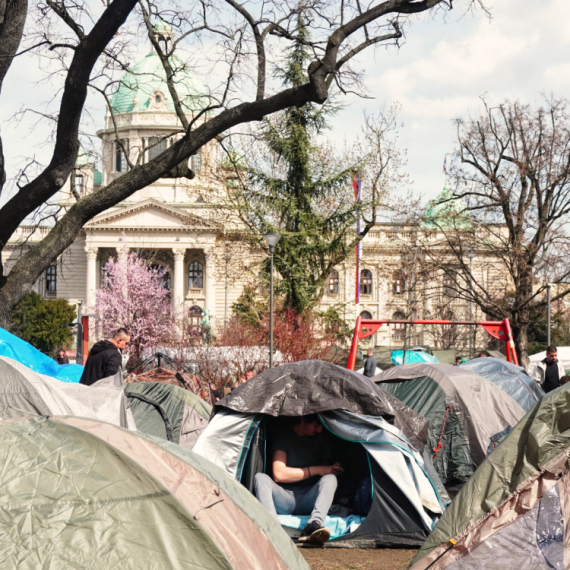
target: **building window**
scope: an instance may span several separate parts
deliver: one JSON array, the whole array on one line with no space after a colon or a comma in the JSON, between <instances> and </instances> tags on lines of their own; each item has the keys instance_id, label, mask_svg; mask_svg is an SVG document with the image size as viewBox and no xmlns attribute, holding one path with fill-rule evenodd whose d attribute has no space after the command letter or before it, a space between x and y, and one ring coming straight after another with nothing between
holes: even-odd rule
<instances>
[{"instance_id":1,"label":"building window","mask_svg":"<svg viewBox=\"0 0 570 570\"><path fill-rule=\"evenodd\" d=\"M328 286L327 293L330 295L337 295L339 292L339 274L337 270L332 270L329 276Z\"/></svg>"},{"instance_id":2,"label":"building window","mask_svg":"<svg viewBox=\"0 0 570 570\"><path fill-rule=\"evenodd\" d=\"M188 273L188 287L191 289L203 289L203 265L196 261L190 263Z\"/></svg>"},{"instance_id":3,"label":"building window","mask_svg":"<svg viewBox=\"0 0 570 570\"><path fill-rule=\"evenodd\" d=\"M152 160L157 157L168 148L167 139L162 139L159 137L149 137L149 160Z\"/></svg>"},{"instance_id":4,"label":"building window","mask_svg":"<svg viewBox=\"0 0 570 570\"><path fill-rule=\"evenodd\" d=\"M201 169L201 159L200 152L190 156L190 167L196 174L200 173Z\"/></svg>"},{"instance_id":5,"label":"building window","mask_svg":"<svg viewBox=\"0 0 570 570\"><path fill-rule=\"evenodd\" d=\"M167 268L161 265L157 264L151 264L150 267L153 270L157 271L159 274L162 286L169 291L171 291L171 277L169 272Z\"/></svg>"},{"instance_id":6,"label":"building window","mask_svg":"<svg viewBox=\"0 0 570 570\"><path fill-rule=\"evenodd\" d=\"M57 290L57 265L50 265L46 271L46 293L55 293Z\"/></svg>"},{"instance_id":7,"label":"building window","mask_svg":"<svg viewBox=\"0 0 570 570\"><path fill-rule=\"evenodd\" d=\"M188 325L187 329L189 336L196 337L202 336L202 329L201 324L203 316L203 312L201 308L195 305L190 308L188 312Z\"/></svg>"},{"instance_id":8,"label":"building window","mask_svg":"<svg viewBox=\"0 0 570 570\"><path fill-rule=\"evenodd\" d=\"M404 276L401 272L397 272L393 274L392 283L392 291L394 295L400 295L405 294L406 290L406 284Z\"/></svg>"},{"instance_id":9,"label":"building window","mask_svg":"<svg viewBox=\"0 0 570 570\"><path fill-rule=\"evenodd\" d=\"M372 271L365 269L360 272L360 295L372 295L372 287L373 283L372 276Z\"/></svg>"},{"instance_id":10,"label":"building window","mask_svg":"<svg viewBox=\"0 0 570 570\"><path fill-rule=\"evenodd\" d=\"M401 323L396 323L392 325L392 340L399 341L405 341L405 324ZM392 320L406 320L406 317L404 313L400 311L396 311L392 316Z\"/></svg>"},{"instance_id":11,"label":"building window","mask_svg":"<svg viewBox=\"0 0 570 570\"><path fill-rule=\"evenodd\" d=\"M363 311L360 313L360 317L364 320L372 320L373 318L372 314L368 311Z\"/></svg>"},{"instance_id":12,"label":"building window","mask_svg":"<svg viewBox=\"0 0 570 570\"><path fill-rule=\"evenodd\" d=\"M84 176L79 174L75 174L74 188L76 192L79 196L83 195L84 191Z\"/></svg>"},{"instance_id":13,"label":"building window","mask_svg":"<svg viewBox=\"0 0 570 570\"><path fill-rule=\"evenodd\" d=\"M128 140L124 139L119 142L115 142L115 172L126 172L128 168L125 152L128 152ZM124 152L121 145L125 148Z\"/></svg>"},{"instance_id":14,"label":"building window","mask_svg":"<svg viewBox=\"0 0 570 570\"><path fill-rule=\"evenodd\" d=\"M454 343L455 339L454 329L453 325L442 325L442 348L445 350L453 348ZM454 321L454 315L452 311L448 311L443 314L443 320L448 321Z\"/></svg>"},{"instance_id":15,"label":"building window","mask_svg":"<svg viewBox=\"0 0 570 570\"><path fill-rule=\"evenodd\" d=\"M457 296L456 283L456 279L457 277L454 271L450 270L446 270L443 276L443 295L449 298L453 298Z\"/></svg>"}]
</instances>

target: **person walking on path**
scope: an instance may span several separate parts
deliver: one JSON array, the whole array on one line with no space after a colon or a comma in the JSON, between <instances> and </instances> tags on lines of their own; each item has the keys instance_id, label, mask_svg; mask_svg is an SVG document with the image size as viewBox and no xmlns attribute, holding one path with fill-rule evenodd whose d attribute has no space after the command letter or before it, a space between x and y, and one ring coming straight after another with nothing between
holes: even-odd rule
<instances>
[{"instance_id":1,"label":"person walking on path","mask_svg":"<svg viewBox=\"0 0 570 570\"><path fill-rule=\"evenodd\" d=\"M546 348L546 358L537 364L532 376L534 380L538 382L546 393L547 393L559 387L565 381L565 370L563 365L557 359L557 348L552 345Z\"/></svg>"},{"instance_id":2,"label":"person walking on path","mask_svg":"<svg viewBox=\"0 0 570 570\"><path fill-rule=\"evenodd\" d=\"M113 335L111 339L98 341L91 349L79 384L91 385L100 380L114 375L122 368L122 351L130 344L130 336L125 328L119 328Z\"/></svg>"},{"instance_id":3,"label":"person walking on path","mask_svg":"<svg viewBox=\"0 0 570 570\"><path fill-rule=\"evenodd\" d=\"M367 351L367 358L364 366L364 370L363 374L371 379L376 373L376 368L377 364L373 354L373 349L369 348Z\"/></svg>"}]
</instances>

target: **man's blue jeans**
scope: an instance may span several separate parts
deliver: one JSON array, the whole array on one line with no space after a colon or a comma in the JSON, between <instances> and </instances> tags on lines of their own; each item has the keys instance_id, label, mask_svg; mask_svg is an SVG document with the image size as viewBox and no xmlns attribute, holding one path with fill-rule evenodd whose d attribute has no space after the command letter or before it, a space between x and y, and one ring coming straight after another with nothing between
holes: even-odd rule
<instances>
[{"instance_id":1,"label":"man's blue jeans","mask_svg":"<svg viewBox=\"0 0 570 570\"><path fill-rule=\"evenodd\" d=\"M309 522L317 521L322 526L332 504L337 485L337 477L331 474L323 476L314 484L305 485L293 484L277 484L267 474L257 473L254 480L254 487L256 496L269 512L275 516L279 514L310 515Z\"/></svg>"}]
</instances>

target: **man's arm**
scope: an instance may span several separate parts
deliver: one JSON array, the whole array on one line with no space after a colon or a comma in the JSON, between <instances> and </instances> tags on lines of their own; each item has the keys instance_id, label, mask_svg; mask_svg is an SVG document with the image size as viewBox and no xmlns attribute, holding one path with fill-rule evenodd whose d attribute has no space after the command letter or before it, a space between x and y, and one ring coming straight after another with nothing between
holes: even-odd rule
<instances>
[{"instance_id":1,"label":"man's arm","mask_svg":"<svg viewBox=\"0 0 570 570\"><path fill-rule=\"evenodd\" d=\"M272 464L273 472L273 478L276 483L292 483L304 480L314 476L323 476L329 474L340 475L344 470L338 462L333 465L317 466L312 466L300 468L287 467L287 455L285 451L279 450L275 450L273 454L273 460Z\"/></svg>"}]
</instances>

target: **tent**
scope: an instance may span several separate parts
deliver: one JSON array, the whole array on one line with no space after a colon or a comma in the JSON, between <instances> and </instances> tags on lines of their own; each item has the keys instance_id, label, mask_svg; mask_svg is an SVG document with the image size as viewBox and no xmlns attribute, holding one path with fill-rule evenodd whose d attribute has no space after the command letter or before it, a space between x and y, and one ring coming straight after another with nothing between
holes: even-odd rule
<instances>
[{"instance_id":1,"label":"tent","mask_svg":"<svg viewBox=\"0 0 570 570\"><path fill-rule=\"evenodd\" d=\"M0 421L0 452L6 459L0 474L1 495L0 500L0 567L22 570L36 570L40 568L108 569L115 568L156 570L218 569L253 570L277 569L309 570L308 566L285 532L246 490L206 460L174 444L104 423L75 417L37 417Z\"/></svg>"},{"instance_id":2,"label":"tent","mask_svg":"<svg viewBox=\"0 0 570 570\"><path fill-rule=\"evenodd\" d=\"M135 429L135 422L128 408L126 398L121 387L116 385L113 377L101 380L91 386L62 382L52 377L36 373L21 363L0 355L0 419L14 418L30 415L70 415L110 422L120 426Z\"/></svg>"},{"instance_id":3,"label":"tent","mask_svg":"<svg viewBox=\"0 0 570 570\"><path fill-rule=\"evenodd\" d=\"M569 372L570 370L570 347L557 347L557 356L558 360L562 363L566 371ZM546 358L546 351L542 351L529 357L528 373L531 377L537 365L537 364Z\"/></svg>"},{"instance_id":4,"label":"tent","mask_svg":"<svg viewBox=\"0 0 570 570\"><path fill-rule=\"evenodd\" d=\"M273 433L282 427L287 417L318 414L346 470L338 489L344 486L344 496L336 498L325 524L332 530L332 540L325 546L368 547L395 545L415 546L423 542L443 508L436 487L443 490L429 459L425 462L422 453L427 431L427 423L423 418L374 385L368 378L330 363L318 361L302 361L266 370L240 386L215 405L213 417L196 444L193 450L214 462L251 491L255 474L270 469L270 458L267 454ZM279 516L292 537L299 536L307 518ZM364 507L356 505L358 488L366 489L360 496Z\"/></svg>"},{"instance_id":5,"label":"tent","mask_svg":"<svg viewBox=\"0 0 570 570\"><path fill-rule=\"evenodd\" d=\"M445 486L451 490L465 483L498 442L524 415L522 408L507 394L488 380L464 368L443 364L422 363L397 366L374 377L373 381L429 420L429 431L427 444L432 453L433 463Z\"/></svg>"},{"instance_id":6,"label":"tent","mask_svg":"<svg viewBox=\"0 0 570 570\"><path fill-rule=\"evenodd\" d=\"M530 378L523 368L507 361L496 358L486 357L480 357L461 364L461 367L472 371L488 379L512 397L521 407L525 412L534 406L539 399L544 395L544 392L537 382Z\"/></svg>"},{"instance_id":7,"label":"tent","mask_svg":"<svg viewBox=\"0 0 570 570\"><path fill-rule=\"evenodd\" d=\"M411 567L414 570L437 569L469 570L483 568L487 570L502 570L506 568L529 570L563 569L570 567L570 543L568 539L570 515L570 383L545 395L510 433L461 490L419 552Z\"/></svg>"},{"instance_id":8,"label":"tent","mask_svg":"<svg viewBox=\"0 0 570 570\"><path fill-rule=\"evenodd\" d=\"M142 381L128 384L124 389L138 430L144 433L166 439L190 450L208 422L211 412L211 405L186 389L164 382Z\"/></svg>"},{"instance_id":9,"label":"tent","mask_svg":"<svg viewBox=\"0 0 570 570\"><path fill-rule=\"evenodd\" d=\"M0 356L4 356L10 358L19 362L38 373L56 378L65 382L79 382L84 367L80 365L74 364L60 365L54 360L37 349L27 342L1 328L0 329Z\"/></svg>"},{"instance_id":10,"label":"tent","mask_svg":"<svg viewBox=\"0 0 570 570\"><path fill-rule=\"evenodd\" d=\"M407 350L405 354L406 364L426 362L433 363L437 363L438 361L436 357L424 351L414 350ZM391 358L392 363L396 365L402 365L404 357L404 350L396 350L392 351Z\"/></svg>"}]
</instances>

